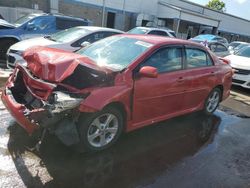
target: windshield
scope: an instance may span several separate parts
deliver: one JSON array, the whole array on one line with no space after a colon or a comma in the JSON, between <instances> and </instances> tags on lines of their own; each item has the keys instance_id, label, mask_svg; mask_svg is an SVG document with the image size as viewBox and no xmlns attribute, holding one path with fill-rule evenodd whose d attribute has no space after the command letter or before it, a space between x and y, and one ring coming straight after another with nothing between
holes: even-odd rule
<instances>
[{"instance_id":1,"label":"windshield","mask_svg":"<svg viewBox=\"0 0 250 188\"><path fill-rule=\"evenodd\" d=\"M18 19L14 22L14 25L19 26L27 22L36 16L34 15L28 15L24 16Z\"/></svg>"},{"instance_id":2,"label":"windshield","mask_svg":"<svg viewBox=\"0 0 250 188\"><path fill-rule=\"evenodd\" d=\"M249 45L250 44L245 43L243 44L241 44L234 48L235 51L238 51L243 48Z\"/></svg>"},{"instance_id":3,"label":"windshield","mask_svg":"<svg viewBox=\"0 0 250 188\"><path fill-rule=\"evenodd\" d=\"M126 33L135 34L144 34L149 30L142 28L134 28L130 30Z\"/></svg>"},{"instance_id":4,"label":"windshield","mask_svg":"<svg viewBox=\"0 0 250 188\"><path fill-rule=\"evenodd\" d=\"M232 49L240 45L242 43L234 42L232 43L230 43L229 47L233 48Z\"/></svg>"},{"instance_id":5,"label":"windshield","mask_svg":"<svg viewBox=\"0 0 250 188\"><path fill-rule=\"evenodd\" d=\"M175 32L171 31L169 32L172 36L176 37L176 36Z\"/></svg>"},{"instance_id":6,"label":"windshield","mask_svg":"<svg viewBox=\"0 0 250 188\"><path fill-rule=\"evenodd\" d=\"M245 47L239 50L236 54L236 55L250 58L250 46L246 46L248 47Z\"/></svg>"},{"instance_id":7,"label":"windshield","mask_svg":"<svg viewBox=\"0 0 250 188\"><path fill-rule=\"evenodd\" d=\"M52 36L47 37L48 39L58 42L65 43L73 41L82 37L85 36L90 33L90 31L86 29L75 27L73 28L67 29L56 33L51 35Z\"/></svg>"},{"instance_id":8,"label":"windshield","mask_svg":"<svg viewBox=\"0 0 250 188\"><path fill-rule=\"evenodd\" d=\"M104 66L110 68L110 69L119 71L124 69L149 48L153 45L151 44L134 38L130 38L121 36L112 36L114 37L109 37L94 43L91 45L78 51L77 53L88 57L95 61L99 66Z\"/></svg>"}]
</instances>

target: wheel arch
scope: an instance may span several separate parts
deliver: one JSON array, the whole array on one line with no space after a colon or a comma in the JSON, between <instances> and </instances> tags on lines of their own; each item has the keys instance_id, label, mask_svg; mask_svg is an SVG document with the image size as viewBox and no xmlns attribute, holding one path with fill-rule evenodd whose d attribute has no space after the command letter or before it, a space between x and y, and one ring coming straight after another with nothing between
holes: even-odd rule
<instances>
[{"instance_id":1,"label":"wheel arch","mask_svg":"<svg viewBox=\"0 0 250 188\"><path fill-rule=\"evenodd\" d=\"M3 36L5 37L0 37L0 40L10 40L18 42L21 40L17 37L15 36Z\"/></svg>"},{"instance_id":2,"label":"wheel arch","mask_svg":"<svg viewBox=\"0 0 250 188\"><path fill-rule=\"evenodd\" d=\"M221 93L220 99L220 103L222 101L224 89L223 85L218 85L213 89L217 88L220 89Z\"/></svg>"},{"instance_id":3,"label":"wheel arch","mask_svg":"<svg viewBox=\"0 0 250 188\"><path fill-rule=\"evenodd\" d=\"M112 102L106 105L103 109L106 108L111 107L116 109L120 111L123 118L123 125L124 123L123 129L127 129L126 128L127 115L128 115L125 107L123 103L117 101L113 101L115 102Z\"/></svg>"}]
</instances>

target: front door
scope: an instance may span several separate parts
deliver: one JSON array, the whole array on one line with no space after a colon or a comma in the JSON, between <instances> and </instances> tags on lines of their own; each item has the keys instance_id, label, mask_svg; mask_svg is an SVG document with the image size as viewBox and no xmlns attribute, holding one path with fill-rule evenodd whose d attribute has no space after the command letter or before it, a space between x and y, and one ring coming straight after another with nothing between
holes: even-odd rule
<instances>
[{"instance_id":1,"label":"front door","mask_svg":"<svg viewBox=\"0 0 250 188\"><path fill-rule=\"evenodd\" d=\"M153 54L153 55L140 65L140 67L147 66L152 66L158 69L158 78L153 78L139 77L135 78L134 87L133 114L133 122L134 126L140 126L144 124L149 124L175 114L179 111L186 88L185 79L183 76L183 64L182 47L165 47L167 48L162 48Z\"/></svg>"}]
</instances>

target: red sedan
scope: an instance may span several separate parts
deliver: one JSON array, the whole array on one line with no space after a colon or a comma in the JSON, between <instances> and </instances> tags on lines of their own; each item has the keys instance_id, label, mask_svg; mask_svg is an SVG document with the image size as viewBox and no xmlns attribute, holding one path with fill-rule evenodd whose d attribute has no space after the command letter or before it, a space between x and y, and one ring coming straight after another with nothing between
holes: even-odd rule
<instances>
[{"instance_id":1,"label":"red sedan","mask_svg":"<svg viewBox=\"0 0 250 188\"><path fill-rule=\"evenodd\" d=\"M17 64L14 72L9 79L2 95L2 100L7 108L19 124L31 134L38 130L48 130L56 135L65 145L77 145L86 150L96 151L105 149L114 143L124 130L126 132L170 118L200 110L204 110L205 113L213 113L220 102L229 96L232 78L232 70L230 66L220 60L203 46L189 41L168 38L156 36L134 35L117 35L102 40L82 49L76 53L70 53L60 50L39 47L27 50L24 55L27 65Z\"/></svg>"}]
</instances>

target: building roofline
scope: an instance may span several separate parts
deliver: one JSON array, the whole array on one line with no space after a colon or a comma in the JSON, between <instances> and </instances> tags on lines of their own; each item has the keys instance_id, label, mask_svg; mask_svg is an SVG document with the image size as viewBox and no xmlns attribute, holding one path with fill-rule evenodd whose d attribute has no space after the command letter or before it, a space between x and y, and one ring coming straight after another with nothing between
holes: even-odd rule
<instances>
[{"instance_id":1,"label":"building roofline","mask_svg":"<svg viewBox=\"0 0 250 188\"><path fill-rule=\"evenodd\" d=\"M237 16L227 13L212 9L205 6L201 5L197 3L192 2L188 0L179 0L196 6L198 6L202 8L210 10L218 13L226 15L237 18L238 19L244 20L245 21L250 22L250 20Z\"/></svg>"},{"instance_id":2,"label":"building roofline","mask_svg":"<svg viewBox=\"0 0 250 188\"><path fill-rule=\"evenodd\" d=\"M196 12L192 12L188 10L184 9L183 8L172 5L163 1L158 1L158 5L159 4L166 6L170 8L172 8L181 12L187 13L190 14L201 17L212 20L220 22L222 20L215 19L203 14Z\"/></svg>"}]
</instances>

